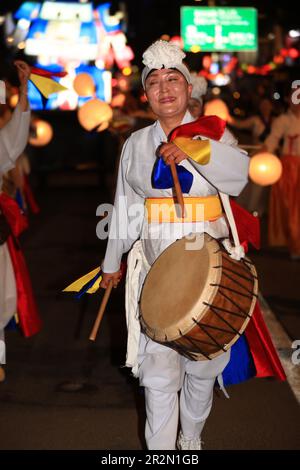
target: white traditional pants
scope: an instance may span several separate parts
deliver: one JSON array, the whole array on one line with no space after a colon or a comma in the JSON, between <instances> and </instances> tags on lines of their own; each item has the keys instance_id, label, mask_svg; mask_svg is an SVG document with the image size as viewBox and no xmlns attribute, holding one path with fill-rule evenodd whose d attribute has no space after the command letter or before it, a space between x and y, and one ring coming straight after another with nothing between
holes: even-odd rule
<instances>
[{"instance_id":1,"label":"white traditional pants","mask_svg":"<svg viewBox=\"0 0 300 470\"><path fill-rule=\"evenodd\" d=\"M146 415L147 413L145 436L148 449L159 450L172 450L176 448L176 441L178 426L178 420L180 415L181 429L185 438L190 439L199 438L212 406L213 392L215 380L225 367L230 359L230 350L213 360L201 361L190 361L168 347L158 344L141 333L138 361L139 361L139 374L140 384L145 387ZM181 389L180 400L177 394Z\"/></svg>"}]
</instances>

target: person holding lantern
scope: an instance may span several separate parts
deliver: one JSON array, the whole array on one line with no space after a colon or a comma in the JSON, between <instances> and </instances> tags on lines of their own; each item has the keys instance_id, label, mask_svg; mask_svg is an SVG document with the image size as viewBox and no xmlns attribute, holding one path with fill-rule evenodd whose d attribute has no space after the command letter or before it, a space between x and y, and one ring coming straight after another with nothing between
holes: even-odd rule
<instances>
[{"instance_id":1,"label":"person holding lantern","mask_svg":"<svg viewBox=\"0 0 300 470\"><path fill-rule=\"evenodd\" d=\"M39 330L40 322L32 295L30 283L24 260L18 246L17 236L26 226L26 219L22 216L16 202L2 192L2 178L3 174L14 167L17 159L25 148L28 138L30 122L30 111L27 96L27 87L31 69L24 61L15 61L20 83L19 102L7 124L0 130L0 382L5 378L4 370L1 364L5 364L5 353L4 328L10 320L17 312L21 315L20 322L25 335L29 336ZM3 82L1 89L5 91L5 86ZM2 95L2 104L5 100L5 95Z\"/></svg>"},{"instance_id":2,"label":"person holding lantern","mask_svg":"<svg viewBox=\"0 0 300 470\"><path fill-rule=\"evenodd\" d=\"M288 94L289 106L287 113L281 115L274 121L271 127L271 131L264 143L264 149L271 153L277 150L283 138L282 159L282 175L278 182L272 186L271 193L269 211L269 244L272 246L287 246L292 260L300 260L300 103L300 90L299 83L293 82ZM298 88L293 86L293 84L298 85Z\"/></svg>"}]
</instances>

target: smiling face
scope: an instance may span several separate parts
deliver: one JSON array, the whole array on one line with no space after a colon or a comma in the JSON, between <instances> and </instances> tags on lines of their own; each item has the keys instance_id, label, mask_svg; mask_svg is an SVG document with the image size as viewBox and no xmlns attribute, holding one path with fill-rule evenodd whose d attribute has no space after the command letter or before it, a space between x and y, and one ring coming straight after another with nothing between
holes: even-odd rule
<instances>
[{"instance_id":1,"label":"smiling face","mask_svg":"<svg viewBox=\"0 0 300 470\"><path fill-rule=\"evenodd\" d=\"M192 90L192 86L188 84L184 76L179 71L171 69L161 69L159 70L155 70L148 75L145 82L145 92L152 110L160 119L176 117L181 121L187 109L188 102Z\"/></svg>"}]
</instances>

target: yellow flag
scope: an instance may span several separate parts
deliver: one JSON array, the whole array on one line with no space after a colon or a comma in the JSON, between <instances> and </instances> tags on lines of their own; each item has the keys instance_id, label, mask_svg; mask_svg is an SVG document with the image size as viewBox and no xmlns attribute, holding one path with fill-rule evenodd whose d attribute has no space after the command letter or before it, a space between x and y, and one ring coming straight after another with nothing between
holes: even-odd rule
<instances>
[{"instance_id":1,"label":"yellow flag","mask_svg":"<svg viewBox=\"0 0 300 470\"><path fill-rule=\"evenodd\" d=\"M45 98L49 98L50 94L57 93L61 91L67 90L67 88L63 86L54 80L47 77L42 76L32 73L31 73L29 78L32 82L38 89L43 95Z\"/></svg>"},{"instance_id":2,"label":"yellow flag","mask_svg":"<svg viewBox=\"0 0 300 470\"><path fill-rule=\"evenodd\" d=\"M204 165L209 164L211 151L210 144L209 140L197 140L189 138L183 137L176 137L172 142L179 148L187 155L195 161L200 164Z\"/></svg>"},{"instance_id":3,"label":"yellow flag","mask_svg":"<svg viewBox=\"0 0 300 470\"><path fill-rule=\"evenodd\" d=\"M86 274L80 278L75 281L64 289L63 292L79 292L82 288L85 285L95 277L99 272L101 268L99 267ZM89 290L86 292L91 294L96 292L99 289L102 278L102 276L101 275L89 289Z\"/></svg>"}]
</instances>

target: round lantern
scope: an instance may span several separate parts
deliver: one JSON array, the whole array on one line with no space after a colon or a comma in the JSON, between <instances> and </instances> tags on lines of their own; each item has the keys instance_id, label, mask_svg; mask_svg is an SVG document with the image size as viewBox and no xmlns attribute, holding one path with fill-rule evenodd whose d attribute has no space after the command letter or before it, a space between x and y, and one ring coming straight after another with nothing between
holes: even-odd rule
<instances>
[{"instance_id":1,"label":"round lantern","mask_svg":"<svg viewBox=\"0 0 300 470\"><path fill-rule=\"evenodd\" d=\"M271 185L275 183L280 179L282 172L282 164L278 157L270 153L264 152L255 155L250 159L249 175L252 181L257 184L263 186Z\"/></svg>"},{"instance_id":2,"label":"round lantern","mask_svg":"<svg viewBox=\"0 0 300 470\"><path fill-rule=\"evenodd\" d=\"M17 105L19 100L19 96L16 92L15 94L12 94L9 99L9 103L12 108L15 108Z\"/></svg>"},{"instance_id":3,"label":"round lantern","mask_svg":"<svg viewBox=\"0 0 300 470\"><path fill-rule=\"evenodd\" d=\"M104 130L102 124L111 120L113 115L111 107L107 103L102 101L98 99L91 99L85 103L79 108L78 113L78 119L82 127L89 131L96 129L99 131Z\"/></svg>"},{"instance_id":4,"label":"round lantern","mask_svg":"<svg viewBox=\"0 0 300 470\"><path fill-rule=\"evenodd\" d=\"M220 99L213 99L205 104L204 111L204 115L208 116L209 115L215 115L226 121L228 120L229 115L229 111L227 106L225 102Z\"/></svg>"},{"instance_id":5,"label":"round lantern","mask_svg":"<svg viewBox=\"0 0 300 470\"><path fill-rule=\"evenodd\" d=\"M29 139L29 143L34 146L44 146L48 144L51 140L53 136L53 131L52 127L48 122L41 120L37 120L32 124L34 124L36 135L35 137L30 137Z\"/></svg>"},{"instance_id":6,"label":"round lantern","mask_svg":"<svg viewBox=\"0 0 300 470\"><path fill-rule=\"evenodd\" d=\"M84 73L79 73L75 78L73 82L73 87L76 92L79 96L87 97L90 96L94 96L95 92L95 84L93 79L92 76L87 73L82 72Z\"/></svg>"}]
</instances>

